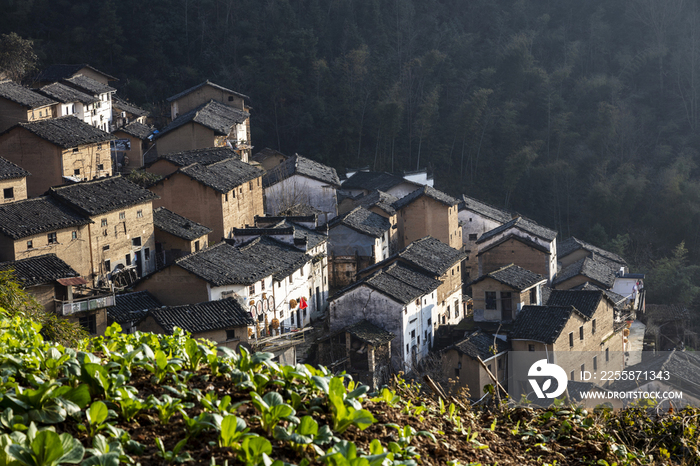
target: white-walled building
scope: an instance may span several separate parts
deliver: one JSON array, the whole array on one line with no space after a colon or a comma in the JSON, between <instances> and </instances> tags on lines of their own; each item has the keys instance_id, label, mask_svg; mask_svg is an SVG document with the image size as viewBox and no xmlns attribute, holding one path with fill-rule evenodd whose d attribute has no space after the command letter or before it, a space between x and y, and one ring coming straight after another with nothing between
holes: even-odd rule
<instances>
[{"instance_id":1,"label":"white-walled building","mask_svg":"<svg viewBox=\"0 0 700 466\"><path fill-rule=\"evenodd\" d=\"M109 86L87 76L82 75L78 75L73 77L63 80L63 84L90 95L97 99L97 102L93 103L90 112L93 118L92 125L108 132L111 131L112 116L112 96L117 90Z\"/></svg>"},{"instance_id":2,"label":"white-walled building","mask_svg":"<svg viewBox=\"0 0 700 466\"><path fill-rule=\"evenodd\" d=\"M433 186L429 183L422 183L399 176L384 172L358 171L351 174L342 184L341 191L354 197L360 195L366 195L376 190L384 192L400 199L424 185Z\"/></svg>"},{"instance_id":3,"label":"white-walled building","mask_svg":"<svg viewBox=\"0 0 700 466\"><path fill-rule=\"evenodd\" d=\"M87 94L79 90L65 85L61 83L53 83L40 88L38 92L58 102L56 109L56 117L68 115L72 115L85 122L96 127L101 120L97 112L92 112L100 105L100 100L92 95Z\"/></svg>"}]
</instances>

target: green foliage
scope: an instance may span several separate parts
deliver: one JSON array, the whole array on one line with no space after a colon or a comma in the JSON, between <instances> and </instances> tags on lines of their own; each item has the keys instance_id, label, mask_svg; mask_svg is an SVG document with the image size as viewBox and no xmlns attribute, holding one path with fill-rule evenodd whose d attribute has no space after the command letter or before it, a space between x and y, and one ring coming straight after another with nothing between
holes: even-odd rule
<instances>
[{"instance_id":1,"label":"green foliage","mask_svg":"<svg viewBox=\"0 0 700 466\"><path fill-rule=\"evenodd\" d=\"M126 177L129 181L142 187L147 188L160 180L162 176L140 169L136 169L131 171Z\"/></svg>"},{"instance_id":2,"label":"green foliage","mask_svg":"<svg viewBox=\"0 0 700 466\"><path fill-rule=\"evenodd\" d=\"M680 304L689 305L700 293L700 266L689 263L687 250L683 241L674 250L672 256L655 261L646 286L650 294L649 299L658 303Z\"/></svg>"},{"instance_id":3,"label":"green foliage","mask_svg":"<svg viewBox=\"0 0 700 466\"><path fill-rule=\"evenodd\" d=\"M36 70L36 66L37 56L34 52L32 40L24 39L12 31L11 33L0 35L0 74L5 74L6 77L16 82L22 82L25 77L30 73Z\"/></svg>"}]
</instances>

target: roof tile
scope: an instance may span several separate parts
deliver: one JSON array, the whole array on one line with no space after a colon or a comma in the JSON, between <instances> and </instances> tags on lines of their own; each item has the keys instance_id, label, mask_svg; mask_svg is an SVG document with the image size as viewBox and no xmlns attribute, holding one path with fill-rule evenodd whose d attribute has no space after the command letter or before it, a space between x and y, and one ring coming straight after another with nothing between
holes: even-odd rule
<instances>
[{"instance_id":1,"label":"roof tile","mask_svg":"<svg viewBox=\"0 0 700 466\"><path fill-rule=\"evenodd\" d=\"M78 273L62 260L58 258L55 254L48 254L14 261L4 262L0 263L0 271L14 270L14 276L21 282L23 286L33 286L52 283L61 278L79 277Z\"/></svg>"},{"instance_id":2,"label":"roof tile","mask_svg":"<svg viewBox=\"0 0 700 466\"><path fill-rule=\"evenodd\" d=\"M153 222L155 227L165 232L190 241L197 239L212 232L212 229L181 216L163 207L160 207L153 210Z\"/></svg>"},{"instance_id":3,"label":"roof tile","mask_svg":"<svg viewBox=\"0 0 700 466\"><path fill-rule=\"evenodd\" d=\"M24 200L0 205L0 232L5 235L15 240L36 234L55 231L61 229L92 223L90 219L71 208L47 196Z\"/></svg>"},{"instance_id":4,"label":"roof tile","mask_svg":"<svg viewBox=\"0 0 700 466\"><path fill-rule=\"evenodd\" d=\"M112 135L98 128L86 123L72 115L69 115L52 119L41 120L27 123L19 123L5 131L5 133L13 130L14 128L21 127L33 133L39 137L51 143L64 149L74 148L81 145L101 143L116 139Z\"/></svg>"},{"instance_id":5,"label":"roof tile","mask_svg":"<svg viewBox=\"0 0 700 466\"><path fill-rule=\"evenodd\" d=\"M149 313L164 330L168 334L172 334L175 326L192 333L197 333L234 327L245 327L256 324L248 313L235 298L228 298L220 300L187 305L175 306L153 309Z\"/></svg>"},{"instance_id":6,"label":"roof tile","mask_svg":"<svg viewBox=\"0 0 700 466\"><path fill-rule=\"evenodd\" d=\"M151 201L159 197L153 193L119 176L112 177L51 188L48 193L55 198L89 215L96 215Z\"/></svg>"}]
</instances>

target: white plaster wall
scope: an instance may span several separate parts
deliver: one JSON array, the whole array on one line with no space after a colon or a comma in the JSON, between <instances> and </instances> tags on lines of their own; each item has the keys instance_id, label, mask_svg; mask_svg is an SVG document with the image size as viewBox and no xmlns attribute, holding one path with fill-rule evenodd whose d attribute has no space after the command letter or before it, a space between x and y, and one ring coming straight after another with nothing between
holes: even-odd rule
<instances>
[{"instance_id":1,"label":"white plaster wall","mask_svg":"<svg viewBox=\"0 0 700 466\"><path fill-rule=\"evenodd\" d=\"M462 236L463 244L474 244L476 240L469 240L469 234L476 234L478 239L481 235L502 225L502 223L496 221L469 210L467 209L463 209L458 212L458 219L463 222L462 231Z\"/></svg>"},{"instance_id":2,"label":"white plaster wall","mask_svg":"<svg viewBox=\"0 0 700 466\"><path fill-rule=\"evenodd\" d=\"M323 212L323 218L319 218L319 224L324 224L337 215L337 200L335 187L330 186L320 181L295 174L275 184L264 189L266 214L271 215L277 215L278 213L291 205L300 204L307 204Z\"/></svg>"},{"instance_id":3,"label":"white plaster wall","mask_svg":"<svg viewBox=\"0 0 700 466\"><path fill-rule=\"evenodd\" d=\"M356 253L361 256L369 257L374 253L376 258L381 256L381 245L377 250L377 240L373 237L359 232L344 225L339 224L329 230L329 235L330 249L333 254L344 256L353 255Z\"/></svg>"}]
</instances>

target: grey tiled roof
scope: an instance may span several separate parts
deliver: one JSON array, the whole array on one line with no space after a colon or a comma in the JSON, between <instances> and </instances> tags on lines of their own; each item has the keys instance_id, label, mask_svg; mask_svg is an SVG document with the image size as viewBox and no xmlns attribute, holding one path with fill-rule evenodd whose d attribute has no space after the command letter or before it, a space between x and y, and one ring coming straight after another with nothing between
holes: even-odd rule
<instances>
[{"instance_id":1,"label":"grey tiled roof","mask_svg":"<svg viewBox=\"0 0 700 466\"><path fill-rule=\"evenodd\" d=\"M149 313L164 330L168 334L172 334L174 328L178 327L194 334L209 331L234 327L245 327L256 324L248 312L241 305L235 298L227 298L216 301L212 301L195 304L152 309Z\"/></svg>"},{"instance_id":2,"label":"grey tiled roof","mask_svg":"<svg viewBox=\"0 0 700 466\"><path fill-rule=\"evenodd\" d=\"M335 169L302 156L295 155L288 158L273 169L268 171L263 179L264 186L267 187L277 183L295 174L297 174L329 184L336 187L340 187L340 182Z\"/></svg>"},{"instance_id":3,"label":"grey tiled roof","mask_svg":"<svg viewBox=\"0 0 700 466\"><path fill-rule=\"evenodd\" d=\"M573 237L570 237L557 245L557 254L559 258L563 258L577 250L583 249L591 252L610 261L618 263L621 265L627 265L627 262L620 256L616 254L597 247L591 244Z\"/></svg>"},{"instance_id":4,"label":"grey tiled roof","mask_svg":"<svg viewBox=\"0 0 700 466\"><path fill-rule=\"evenodd\" d=\"M284 279L313 258L293 247L267 237L259 237L239 247L235 247L224 242L176 260L177 265L215 286L236 285L234 284L250 285L270 275L276 280Z\"/></svg>"},{"instance_id":5,"label":"grey tiled roof","mask_svg":"<svg viewBox=\"0 0 700 466\"><path fill-rule=\"evenodd\" d=\"M397 254L400 258L417 266L437 276L441 276L454 265L465 257L466 253L457 250L432 237L428 236L411 243Z\"/></svg>"},{"instance_id":6,"label":"grey tiled roof","mask_svg":"<svg viewBox=\"0 0 700 466\"><path fill-rule=\"evenodd\" d=\"M459 206L459 210L470 210L490 219L502 223L506 223L512 219L512 214L506 210L497 208L463 194Z\"/></svg>"},{"instance_id":7,"label":"grey tiled roof","mask_svg":"<svg viewBox=\"0 0 700 466\"><path fill-rule=\"evenodd\" d=\"M4 180L20 178L30 176L30 173L13 163L1 157L0 158L0 180Z\"/></svg>"},{"instance_id":8,"label":"grey tiled roof","mask_svg":"<svg viewBox=\"0 0 700 466\"><path fill-rule=\"evenodd\" d=\"M450 207L458 204L459 201L443 192L429 186L425 185L393 203L393 207L398 210L424 195Z\"/></svg>"},{"instance_id":9,"label":"grey tiled roof","mask_svg":"<svg viewBox=\"0 0 700 466\"><path fill-rule=\"evenodd\" d=\"M509 286L519 291L525 290L543 281L547 280L545 277L513 264L511 264L495 271L491 272L476 279L471 285L475 284L487 278L491 278L499 282Z\"/></svg>"},{"instance_id":10,"label":"grey tiled roof","mask_svg":"<svg viewBox=\"0 0 700 466\"><path fill-rule=\"evenodd\" d=\"M98 98L80 91L74 88L56 82L45 86L39 89L38 92L50 98L62 103L80 102L87 105L99 101Z\"/></svg>"},{"instance_id":11,"label":"grey tiled roof","mask_svg":"<svg viewBox=\"0 0 700 466\"><path fill-rule=\"evenodd\" d=\"M545 284L541 288L541 298L542 298L541 302L546 304L548 300L551 295L551 293L553 290L550 286Z\"/></svg>"},{"instance_id":12,"label":"grey tiled roof","mask_svg":"<svg viewBox=\"0 0 700 466\"><path fill-rule=\"evenodd\" d=\"M112 321L122 324L132 323L140 320L146 313L150 309L162 307L162 305L149 291L137 291L139 292L125 293L115 295L115 306L107 308L108 318Z\"/></svg>"},{"instance_id":13,"label":"grey tiled roof","mask_svg":"<svg viewBox=\"0 0 700 466\"><path fill-rule=\"evenodd\" d=\"M134 121L125 126L124 126L114 131L116 132L121 131L130 135L138 138L142 140L146 140L153 132L154 128L146 125L139 122Z\"/></svg>"},{"instance_id":14,"label":"grey tiled roof","mask_svg":"<svg viewBox=\"0 0 700 466\"><path fill-rule=\"evenodd\" d=\"M360 189L370 191L377 190L382 191L386 191L400 184L405 183L413 184L417 187L421 185L405 179L403 177L384 172L372 172L358 171L346 180L342 185L342 189Z\"/></svg>"},{"instance_id":15,"label":"grey tiled roof","mask_svg":"<svg viewBox=\"0 0 700 466\"><path fill-rule=\"evenodd\" d=\"M586 282L576 287L570 289L573 290L599 290L603 291L606 296L616 305L626 302L627 298L619 294L606 289L601 288L589 282Z\"/></svg>"},{"instance_id":16,"label":"grey tiled roof","mask_svg":"<svg viewBox=\"0 0 700 466\"><path fill-rule=\"evenodd\" d=\"M59 118L42 120L26 123L19 123L5 132L7 132L17 127L21 127L35 134L39 137L51 143L64 149L73 148L77 147L81 145L107 142L115 138L110 134L98 128L86 123L72 115L68 115Z\"/></svg>"},{"instance_id":17,"label":"grey tiled roof","mask_svg":"<svg viewBox=\"0 0 700 466\"><path fill-rule=\"evenodd\" d=\"M466 338L443 350L448 352L451 348L475 360L480 357L483 360L490 358L497 354L510 350L510 344L507 342L488 334L484 333L479 329Z\"/></svg>"},{"instance_id":18,"label":"grey tiled roof","mask_svg":"<svg viewBox=\"0 0 700 466\"><path fill-rule=\"evenodd\" d=\"M213 231L212 229L181 216L163 207L160 207L153 210L153 222L155 227L165 232L184 239L191 241L201 237Z\"/></svg>"},{"instance_id":19,"label":"grey tiled roof","mask_svg":"<svg viewBox=\"0 0 700 466\"><path fill-rule=\"evenodd\" d=\"M71 78L67 78L62 81L69 85L71 85L85 92L97 95L105 93L115 92L116 89L102 83L84 75L78 75Z\"/></svg>"},{"instance_id":20,"label":"grey tiled roof","mask_svg":"<svg viewBox=\"0 0 700 466\"><path fill-rule=\"evenodd\" d=\"M485 233L477 240L477 244L485 241L511 228L518 228L533 235L551 242L557 237L557 232L542 226L530 220L523 217L517 217L498 227Z\"/></svg>"},{"instance_id":21,"label":"grey tiled roof","mask_svg":"<svg viewBox=\"0 0 700 466\"><path fill-rule=\"evenodd\" d=\"M182 173L199 182L223 194L227 193L233 189L247 182L262 176L265 172L258 168L236 159L229 158L209 165L204 165L197 163L179 169L178 172Z\"/></svg>"},{"instance_id":22,"label":"grey tiled roof","mask_svg":"<svg viewBox=\"0 0 700 466\"><path fill-rule=\"evenodd\" d=\"M353 202L357 206L361 206L367 209L376 206L388 214L391 215L397 213L392 204L398 200L398 198L390 194L377 190L375 190L366 195L358 198Z\"/></svg>"},{"instance_id":23,"label":"grey tiled roof","mask_svg":"<svg viewBox=\"0 0 700 466\"><path fill-rule=\"evenodd\" d=\"M566 324L575 312L586 318L572 306L541 306L527 305L522 307L521 311L517 315L513 328L509 335L509 339L530 340L550 344L554 343L559 337Z\"/></svg>"},{"instance_id":24,"label":"grey tiled roof","mask_svg":"<svg viewBox=\"0 0 700 466\"><path fill-rule=\"evenodd\" d=\"M194 122L199 124L214 131L216 135L226 136L230 133L233 126L243 123L250 116L248 112L212 100L179 116L159 132L158 137L159 137L188 123Z\"/></svg>"},{"instance_id":25,"label":"grey tiled roof","mask_svg":"<svg viewBox=\"0 0 700 466\"><path fill-rule=\"evenodd\" d=\"M139 117L146 116L150 113L149 112L129 102L119 98L113 95L112 102L113 108L130 113Z\"/></svg>"},{"instance_id":26,"label":"grey tiled roof","mask_svg":"<svg viewBox=\"0 0 700 466\"><path fill-rule=\"evenodd\" d=\"M158 160L162 159L170 162L175 165L183 167L196 163L203 165L208 165L228 159L233 158L240 159L240 156L232 149L228 147L219 147L217 148L209 148L192 150L167 154L159 156Z\"/></svg>"},{"instance_id":27,"label":"grey tiled roof","mask_svg":"<svg viewBox=\"0 0 700 466\"><path fill-rule=\"evenodd\" d=\"M610 267L613 263L594 257L585 257L563 269L557 274L553 281L554 286L578 275L581 275L609 288L613 286L614 282L616 269Z\"/></svg>"},{"instance_id":28,"label":"grey tiled roof","mask_svg":"<svg viewBox=\"0 0 700 466\"><path fill-rule=\"evenodd\" d=\"M49 190L50 195L89 215L96 215L151 201L159 197L155 194L119 176L106 178L53 188Z\"/></svg>"},{"instance_id":29,"label":"grey tiled roof","mask_svg":"<svg viewBox=\"0 0 700 466\"><path fill-rule=\"evenodd\" d=\"M31 109L52 105L56 103L55 101L26 87L11 81L0 82L0 97L1 97Z\"/></svg>"},{"instance_id":30,"label":"grey tiled roof","mask_svg":"<svg viewBox=\"0 0 700 466\"><path fill-rule=\"evenodd\" d=\"M249 99L249 97L245 95L211 82L208 80L204 82L187 89L181 92L166 99L166 101L171 102L180 98L186 95L207 85L211 86L220 90L237 95L245 99Z\"/></svg>"},{"instance_id":31,"label":"grey tiled roof","mask_svg":"<svg viewBox=\"0 0 700 466\"><path fill-rule=\"evenodd\" d=\"M388 219L380 215L370 211L362 207L358 207L341 216L333 218L328 224L329 230L339 225L343 225L361 233L377 238L381 238L392 227Z\"/></svg>"},{"instance_id":32,"label":"grey tiled roof","mask_svg":"<svg viewBox=\"0 0 700 466\"><path fill-rule=\"evenodd\" d=\"M293 235L295 239L303 239L307 241L307 248L312 249L323 242L328 241L327 235L303 226L288 220L284 220L271 227L275 229L292 227L294 231Z\"/></svg>"},{"instance_id":33,"label":"grey tiled roof","mask_svg":"<svg viewBox=\"0 0 700 466\"><path fill-rule=\"evenodd\" d=\"M589 318L591 318L597 309L601 300L603 299L604 293L602 290L553 290L546 304L552 306L572 306Z\"/></svg>"},{"instance_id":34,"label":"grey tiled roof","mask_svg":"<svg viewBox=\"0 0 700 466\"><path fill-rule=\"evenodd\" d=\"M394 339L395 335L379 327L378 327L366 320L363 320L350 326L346 327L345 331L346 331L357 338L374 346L379 346L387 343Z\"/></svg>"},{"instance_id":35,"label":"grey tiled roof","mask_svg":"<svg viewBox=\"0 0 700 466\"><path fill-rule=\"evenodd\" d=\"M5 235L15 240L36 234L55 231L61 229L92 223L90 219L71 208L47 196L44 196L0 205L0 232Z\"/></svg>"},{"instance_id":36,"label":"grey tiled roof","mask_svg":"<svg viewBox=\"0 0 700 466\"><path fill-rule=\"evenodd\" d=\"M79 277L79 274L63 261L54 254L48 254L14 261L4 262L0 263L0 271L14 270L14 276L21 282L23 286L32 286L52 283L59 279L64 278Z\"/></svg>"},{"instance_id":37,"label":"grey tiled roof","mask_svg":"<svg viewBox=\"0 0 700 466\"><path fill-rule=\"evenodd\" d=\"M37 81L46 82L53 81L57 81L68 78L72 76L83 68L88 68L95 72L104 75L109 80L116 80L118 79L101 71L96 69L88 64L60 64L50 65L39 74L36 78Z\"/></svg>"}]
</instances>

